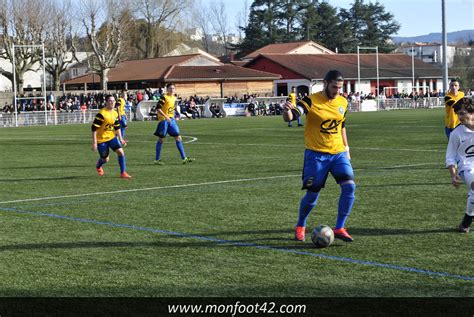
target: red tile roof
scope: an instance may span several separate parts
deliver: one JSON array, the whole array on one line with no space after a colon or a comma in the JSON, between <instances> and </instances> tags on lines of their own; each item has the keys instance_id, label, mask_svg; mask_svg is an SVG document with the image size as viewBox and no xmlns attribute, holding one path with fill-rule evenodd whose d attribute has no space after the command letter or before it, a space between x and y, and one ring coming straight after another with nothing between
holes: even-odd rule
<instances>
[{"instance_id":1,"label":"red tile roof","mask_svg":"<svg viewBox=\"0 0 474 317\"><path fill-rule=\"evenodd\" d=\"M200 57L206 58L199 54L194 54L190 55L174 56L148 59L124 61L120 63L114 68L111 69L108 74L108 82L127 82L162 79L173 65L179 65L191 61ZM76 84L100 82L100 76L96 75L89 74L64 81L65 84Z\"/></svg>"},{"instance_id":2,"label":"red tile roof","mask_svg":"<svg viewBox=\"0 0 474 317\"><path fill-rule=\"evenodd\" d=\"M287 54L292 51L307 44L311 43L324 49L330 52L333 52L321 45L312 41L301 41L299 42L284 43L270 44L265 46L251 53L244 57L246 59L251 59L256 57L261 54Z\"/></svg>"},{"instance_id":3,"label":"red tile roof","mask_svg":"<svg viewBox=\"0 0 474 317\"><path fill-rule=\"evenodd\" d=\"M318 80L322 80L327 71L331 69L336 69L341 71L346 79L358 79L358 67L357 54L322 54L300 55L272 54L263 54L250 62L245 66L250 68L261 59L267 59L288 69L299 74L304 78ZM410 56L401 54L379 54L379 78L412 78L412 59ZM442 74L441 69L436 66L422 62L421 60L414 59L415 76L418 78L441 78ZM376 54L360 54L360 73L361 78L376 78Z\"/></svg>"},{"instance_id":4,"label":"red tile roof","mask_svg":"<svg viewBox=\"0 0 474 317\"><path fill-rule=\"evenodd\" d=\"M204 81L225 79L232 80L272 80L281 79L280 75L262 71L231 65L224 65L220 66L174 66L164 78L168 81Z\"/></svg>"}]
</instances>

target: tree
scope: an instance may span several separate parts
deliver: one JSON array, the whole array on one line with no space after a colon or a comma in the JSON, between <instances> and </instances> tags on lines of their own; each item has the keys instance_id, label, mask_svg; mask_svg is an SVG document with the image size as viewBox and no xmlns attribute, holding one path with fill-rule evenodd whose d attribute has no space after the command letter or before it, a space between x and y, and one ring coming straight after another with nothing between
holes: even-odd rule
<instances>
[{"instance_id":1,"label":"tree","mask_svg":"<svg viewBox=\"0 0 474 317\"><path fill-rule=\"evenodd\" d=\"M28 71L38 71L42 55L40 48L32 48L31 45L39 45L44 43L46 35L45 29L46 25L45 21L43 17L48 16L48 3L41 0L1 0L0 16L1 44L2 49L0 53L0 57L11 62L15 70L16 79L17 85L16 89L23 94L24 74ZM9 71L4 69L0 69L0 73L11 81L13 89L14 84L13 71ZM12 48L15 44L15 49Z\"/></svg>"},{"instance_id":2,"label":"tree","mask_svg":"<svg viewBox=\"0 0 474 317\"><path fill-rule=\"evenodd\" d=\"M313 0L308 2L304 10L304 15L302 15L301 27L302 37L320 43L333 51L337 49L338 51L345 52L352 38L350 31L347 26L338 14L337 9L326 2L320 2Z\"/></svg>"},{"instance_id":3,"label":"tree","mask_svg":"<svg viewBox=\"0 0 474 317\"><path fill-rule=\"evenodd\" d=\"M175 29L177 21L180 15L186 11L185 9L192 5L193 0L183 0L179 1L171 0L133 0L132 5L136 21L135 35L133 43L140 53L138 58L154 58L162 55L164 51L162 47L164 41L168 39L170 34Z\"/></svg>"},{"instance_id":4,"label":"tree","mask_svg":"<svg viewBox=\"0 0 474 317\"><path fill-rule=\"evenodd\" d=\"M118 0L108 0L100 3L93 0L82 0L82 6L83 16L82 21L91 47L94 54L95 63L92 63L92 71L100 76L101 80L101 86L103 90L107 90L108 72L120 62L124 44L124 35L129 27L128 7L124 6L124 2L118 2ZM105 20L100 28L97 28L97 22L101 19ZM100 6L101 3L105 6Z\"/></svg>"},{"instance_id":5,"label":"tree","mask_svg":"<svg viewBox=\"0 0 474 317\"><path fill-rule=\"evenodd\" d=\"M74 38L71 31L72 27L68 14L71 5L69 1L64 1L61 6L57 3L52 5L49 11L50 22L46 30L48 39L45 44L45 48L47 57L45 60L45 68L48 73L50 73L53 79L53 90L60 91L60 77L74 61L77 61L76 54L76 49L74 45Z\"/></svg>"},{"instance_id":6,"label":"tree","mask_svg":"<svg viewBox=\"0 0 474 317\"><path fill-rule=\"evenodd\" d=\"M395 47L390 41L392 35L396 34L400 27L399 23L392 19L395 17L391 13L385 12L385 7L378 2L366 4L365 5L364 0L355 0L352 6L349 10L341 9L340 13L344 23L350 27L353 36L356 40L355 46L369 46L371 47L378 46L380 52L385 53L391 52ZM349 51L355 51L357 47L348 47Z\"/></svg>"},{"instance_id":7,"label":"tree","mask_svg":"<svg viewBox=\"0 0 474 317\"><path fill-rule=\"evenodd\" d=\"M235 47L240 51L239 55L244 56L253 51L266 45L278 42L282 40L282 35L284 32L277 26L279 25L278 16L281 6L282 0L254 0L250 8L249 19L248 25L243 30L245 33L245 38L240 44Z\"/></svg>"},{"instance_id":8,"label":"tree","mask_svg":"<svg viewBox=\"0 0 474 317\"><path fill-rule=\"evenodd\" d=\"M211 26L210 20L208 16L209 8L201 3L193 11L193 19L195 26L201 30L202 34L202 44L205 51L209 53L210 49Z\"/></svg>"},{"instance_id":9,"label":"tree","mask_svg":"<svg viewBox=\"0 0 474 317\"><path fill-rule=\"evenodd\" d=\"M218 37L218 41L222 46L224 55L227 56L229 48L228 43L228 38L230 31L230 27L229 29L227 14L226 14L224 2L222 0L218 2L212 1L210 8L210 18L212 26L214 31Z\"/></svg>"}]
</instances>

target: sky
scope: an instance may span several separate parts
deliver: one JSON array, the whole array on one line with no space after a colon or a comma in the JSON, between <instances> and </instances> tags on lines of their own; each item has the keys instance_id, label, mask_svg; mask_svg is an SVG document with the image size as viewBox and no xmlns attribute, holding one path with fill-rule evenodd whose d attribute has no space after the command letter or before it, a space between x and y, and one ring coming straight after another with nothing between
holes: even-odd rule
<instances>
[{"instance_id":1,"label":"sky","mask_svg":"<svg viewBox=\"0 0 474 317\"><path fill-rule=\"evenodd\" d=\"M394 16L396 21L400 23L401 27L399 31L395 36L409 37L434 33L439 33L442 31L441 16L441 0L379 0L387 12L391 12ZM447 32L474 29L474 0L445 0L446 18L446 28ZM236 23L234 22L239 12L243 11L245 0L200 0L207 5L214 1L223 1L226 7L228 17L233 21L229 24L233 27ZM327 0L328 3L335 7L349 9L354 0ZM249 8L253 0L247 0ZM374 1L365 0L365 4Z\"/></svg>"}]
</instances>

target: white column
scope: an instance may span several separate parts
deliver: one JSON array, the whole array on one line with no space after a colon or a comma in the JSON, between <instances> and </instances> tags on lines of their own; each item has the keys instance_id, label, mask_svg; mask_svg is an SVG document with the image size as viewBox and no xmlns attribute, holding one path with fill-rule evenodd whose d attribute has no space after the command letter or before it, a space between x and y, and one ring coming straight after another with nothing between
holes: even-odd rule
<instances>
[{"instance_id":1,"label":"white column","mask_svg":"<svg viewBox=\"0 0 474 317\"><path fill-rule=\"evenodd\" d=\"M346 81L346 89L345 89L348 94L352 92L350 90L351 84L350 86L350 81Z\"/></svg>"},{"instance_id":2,"label":"white column","mask_svg":"<svg viewBox=\"0 0 474 317\"><path fill-rule=\"evenodd\" d=\"M426 86L427 84L426 79L423 79L422 83L423 89L423 94L426 94Z\"/></svg>"},{"instance_id":3,"label":"white column","mask_svg":"<svg viewBox=\"0 0 474 317\"><path fill-rule=\"evenodd\" d=\"M431 78L429 81L429 89L430 95L433 91L433 81Z\"/></svg>"}]
</instances>

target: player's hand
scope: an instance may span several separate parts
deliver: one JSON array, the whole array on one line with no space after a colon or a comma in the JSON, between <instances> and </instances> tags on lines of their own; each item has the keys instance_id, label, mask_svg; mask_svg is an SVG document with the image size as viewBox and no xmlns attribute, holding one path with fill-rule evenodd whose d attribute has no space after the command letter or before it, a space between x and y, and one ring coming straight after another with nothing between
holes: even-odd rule
<instances>
[{"instance_id":1,"label":"player's hand","mask_svg":"<svg viewBox=\"0 0 474 317\"><path fill-rule=\"evenodd\" d=\"M282 105L282 109L285 111L289 111L294 108L295 108L293 104L289 101L287 101L283 104Z\"/></svg>"},{"instance_id":2,"label":"player's hand","mask_svg":"<svg viewBox=\"0 0 474 317\"><path fill-rule=\"evenodd\" d=\"M456 174L457 175L454 175L451 179L452 184L455 188L459 188L460 185L464 183L463 182L460 176Z\"/></svg>"},{"instance_id":3,"label":"player's hand","mask_svg":"<svg viewBox=\"0 0 474 317\"><path fill-rule=\"evenodd\" d=\"M125 147L126 147L128 143L127 140L122 139L121 142L122 146Z\"/></svg>"},{"instance_id":4,"label":"player's hand","mask_svg":"<svg viewBox=\"0 0 474 317\"><path fill-rule=\"evenodd\" d=\"M93 152L97 151L97 143L93 143L91 147L92 151L95 151Z\"/></svg>"}]
</instances>

